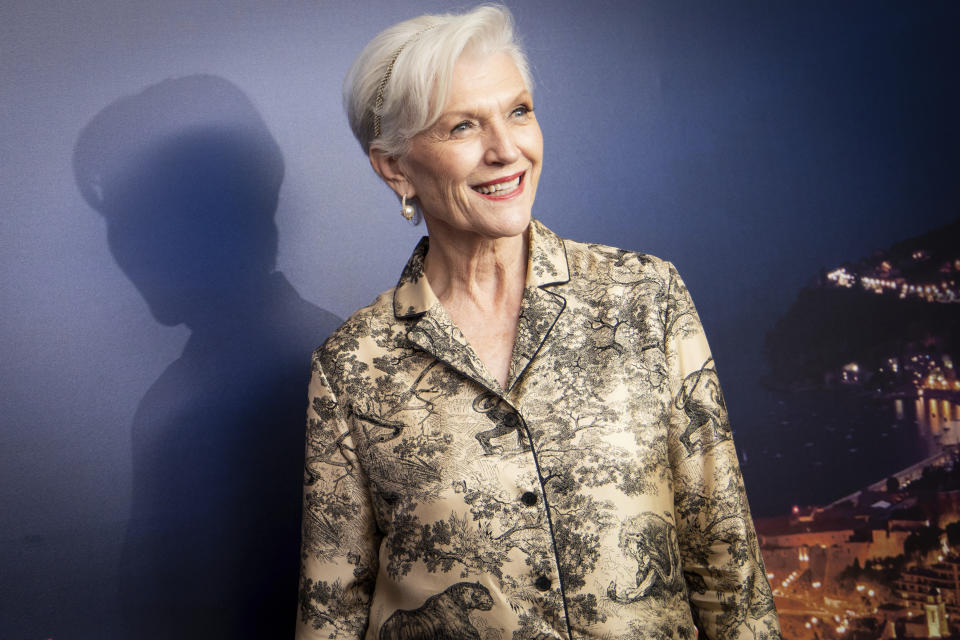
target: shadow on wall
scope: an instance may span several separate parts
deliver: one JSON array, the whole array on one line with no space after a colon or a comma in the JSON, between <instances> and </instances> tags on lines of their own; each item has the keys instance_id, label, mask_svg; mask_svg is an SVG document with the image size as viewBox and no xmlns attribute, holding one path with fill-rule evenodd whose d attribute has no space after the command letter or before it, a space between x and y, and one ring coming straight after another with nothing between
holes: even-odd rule
<instances>
[{"instance_id":1,"label":"shadow on wall","mask_svg":"<svg viewBox=\"0 0 960 640\"><path fill-rule=\"evenodd\" d=\"M282 153L245 93L221 77L198 75L163 82L106 106L83 130L74 149L74 175L86 201L106 218L111 255L144 298L157 322L168 326L185 324L192 332L181 356L166 369L140 402L132 428L133 458L133 503L120 568L120 596L128 638L256 638L293 636L296 604L305 404L309 355L340 322L336 316L303 300L275 266L278 233L274 220L284 169Z\"/></svg>"}]
</instances>

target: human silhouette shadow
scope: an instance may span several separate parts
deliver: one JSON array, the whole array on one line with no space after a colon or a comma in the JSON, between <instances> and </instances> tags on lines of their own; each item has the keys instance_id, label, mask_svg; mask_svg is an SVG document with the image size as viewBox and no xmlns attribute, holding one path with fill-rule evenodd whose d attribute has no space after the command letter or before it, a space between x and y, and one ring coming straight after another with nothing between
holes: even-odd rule
<instances>
[{"instance_id":1,"label":"human silhouette shadow","mask_svg":"<svg viewBox=\"0 0 960 640\"><path fill-rule=\"evenodd\" d=\"M192 331L181 356L164 371L140 402L132 426L133 483L132 506L120 567L120 591L127 638L292 638L297 597L305 403L309 353L340 323L336 316L303 300L275 265L278 232L274 220L284 169L282 154L256 109L240 89L220 77L196 75L162 82L107 106L84 128L73 151L76 180L87 202L105 217L111 255L145 299L154 318L165 326L184 324Z\"/></svg>"}]
</instances>

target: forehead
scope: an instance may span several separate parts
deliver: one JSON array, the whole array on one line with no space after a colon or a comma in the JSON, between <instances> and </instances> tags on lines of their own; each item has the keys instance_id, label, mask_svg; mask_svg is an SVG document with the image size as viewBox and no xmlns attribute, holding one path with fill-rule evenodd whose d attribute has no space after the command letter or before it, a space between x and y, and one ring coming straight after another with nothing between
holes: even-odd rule
<instances>
[{"instance_id":1,"label":"forehead","mask_svg":"<svg viewBox=\"0 0 960 640\"><path fill-rule=\"evenodd\" d=\"M443 112L460 109L471 109L488 105L497 105L503 101L508 101L527 91L524 79L512 57L506 53L500 53L488 56L465 54L459 58L455 64L447 97Z\"/></svg>"}]
</instances>

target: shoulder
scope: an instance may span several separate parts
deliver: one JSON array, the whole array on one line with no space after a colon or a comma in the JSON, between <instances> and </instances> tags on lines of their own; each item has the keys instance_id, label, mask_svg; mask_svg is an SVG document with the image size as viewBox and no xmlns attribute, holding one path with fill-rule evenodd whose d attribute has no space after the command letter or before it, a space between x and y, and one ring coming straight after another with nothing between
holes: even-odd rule
<instances>
[{"instance_id":1,"label":"shoulder","mask_svg":"<svg viewBox=\"0 0 960 640\"><path fill-rule=\"evenodd\" d=\"M635 283L639 278L667 284L679 278L672 263L647 253L632 251L601 244L581 242L563 238L571 280L585 280L599 285L607 281L610 285Z\"/></svg>"},{"instance_id":2,"label":"shoulder","mask_svg":"<svg viewBox=\"0 0 960 640\"><path fill-rule=\"evenodd\" d=\"M354 312L338 328L332 332L323 344L314 351L314 359L322 362L337 358L338 354L358 351L364 342L394 333L399 322L394 316L393 303L394 287L378 295L372 303Z\"/></svg>"}]
</instances>

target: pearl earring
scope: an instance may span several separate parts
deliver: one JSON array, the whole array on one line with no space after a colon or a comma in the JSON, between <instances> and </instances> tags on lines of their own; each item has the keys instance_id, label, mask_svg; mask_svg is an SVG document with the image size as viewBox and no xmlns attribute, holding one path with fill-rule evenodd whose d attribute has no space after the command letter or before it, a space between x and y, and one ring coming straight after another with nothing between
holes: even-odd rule
<instances>
[{"instance_id":1,"label":"pearl earring","mask_svg":"<svg viewBox=\"0 0 960 640\"><path fill-rule=\"evenodd\" d=\"M402 216L408 221L413 221L415 214L415 209L413 205L407 203L407 198L406 194L402 194L402 199L401 208Z\"/></svg>"}]
</instances>

